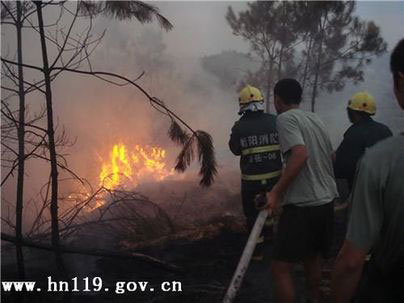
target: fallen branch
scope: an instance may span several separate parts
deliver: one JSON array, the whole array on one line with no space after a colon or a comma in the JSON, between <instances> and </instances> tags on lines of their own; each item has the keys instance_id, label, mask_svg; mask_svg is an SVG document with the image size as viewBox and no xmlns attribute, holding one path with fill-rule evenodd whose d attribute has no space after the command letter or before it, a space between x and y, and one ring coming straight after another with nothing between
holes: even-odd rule
<instances>
[{"instance_id":1,"label":"fallen branch","mask_svg":"<svg viewBox=\"0 0 404 303\"><path fill-rule=\"evenodd\" d=\"M72 248L61 246L60 251L61 253L76 254L95 256L114 258L134 259L145 262L163 269L173 272L184 272L181 268L177 266L155 258L144 254L130 252L126 253L122 252L117 252L105 250L88 250L76 248ZM52 246L47 244L34 242L26 239L22 239L22 246L27 247L50 251L54 251L53 250ZM16 237L3 233L1 233L1 240L8 242L16 243Z\"/></svg>"},{"instance_id":2,"label":"fallen branch","mask_svg":"<svg viewBox=\"0 0 404 303\"><path fill-rule=\"evenodd\" d=\"M172 234L160 237L159 238L147 241L137 241L136 243L126 240L121 241L120 243L125 249L136 250L146 249L152 247L161 247L166 245L171 242L184 242L189 243L198 241L202 239L210 239L218 237L221 233L227 231L239 233L244 233L244 226L240 223L238 217L230 217L229 219L223 218L223 221L214 223L207 224L203 226L195 227L191 229L185 230Z\"/></svg>"}]
</instances>

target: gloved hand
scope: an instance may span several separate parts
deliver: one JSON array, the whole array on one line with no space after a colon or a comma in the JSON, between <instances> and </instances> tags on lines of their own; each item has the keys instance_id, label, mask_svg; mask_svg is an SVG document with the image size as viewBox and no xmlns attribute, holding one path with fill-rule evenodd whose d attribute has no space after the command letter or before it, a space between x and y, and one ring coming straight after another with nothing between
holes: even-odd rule
<instances>
[{"instance_id":1,"label":"gloved hand","mask_svg":"<svg viewBox=\"0 0 404 303\"><path fill-rule=\"evenodd\" d=\"M266 192L262 192L256 195L254 200L255 206L256 209L261 210L265 209L267 206Z\"/></svg>"}]
</instances>

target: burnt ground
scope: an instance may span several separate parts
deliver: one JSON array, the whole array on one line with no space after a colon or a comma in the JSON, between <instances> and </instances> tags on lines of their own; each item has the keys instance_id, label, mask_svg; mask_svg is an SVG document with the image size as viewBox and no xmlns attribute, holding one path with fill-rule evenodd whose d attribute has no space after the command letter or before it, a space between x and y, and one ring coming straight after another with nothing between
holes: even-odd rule
<instances>
[{"instance_id":1,"label":"burnt ground","mask_svg":"<svg viewBox=\"0 0 404 303\"><path fill-rule=\"evenodd\" d=\"M146 263L127 259L94 257L78 255L64 255L71 275L79 278L100 276L103 280L103 289L109 287L110 291L93 292L59 293L42 292L25 293L24 297L19 297L15 294L2 291L1 302L70 302L75 303L84 302L88 303L95 302L99 303L108 302L196 302L212 303L221 301L234 271L248 236L242 226L240 218L234 217L217 218L195 231L188 232L184 235L155 242L135 250L169 262L181 267L184 272L171 272ZM235 301L239 303L274 302L270 272L270 265L271 243L267 248L266 259L262 262L252 262L249 268L241 288ZM29 249L25 250L28 276L26 280L35 281L44 289L46 288L46 278L54 271L52 253ZM116 281L149 281L148 288L155 288L154 292L143 292L139 291L116 294L114 290ZM2 280L15 280L15 264L6 260L13 259L14 251L9 249L2 249ZM302 267L297 264L295 272L296 287L298 302L306 302L304 287L304 278ZM342 211L336 215L336 230L335 255L343 237L346 212ZM326 297L329 290L329 280L333 259L324 263L322 289ZM180 281L182 285L182 291L172 292L164 292L159 289L163 281ZM122 243L116 243L109 249L122 249ZM80 240L89 243L97 239L90 238ZM130 247L132 243L125 243L126 248Z\"/></svg>"}]
</instances>

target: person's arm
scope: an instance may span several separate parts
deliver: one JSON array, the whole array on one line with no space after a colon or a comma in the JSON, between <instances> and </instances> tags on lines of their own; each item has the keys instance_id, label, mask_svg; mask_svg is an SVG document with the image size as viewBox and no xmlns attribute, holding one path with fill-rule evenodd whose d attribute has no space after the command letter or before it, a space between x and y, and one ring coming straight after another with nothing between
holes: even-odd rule
<instances>
[{"instance_id":1,"label":"person's arm","mask_svg":"<svg viewBox=\"0 0 404 303\"><path fill-rule=\"evenodd\" d=\"M231 131L231 133L229 143L229 147L233 154L237 156L241 155L240 134L239 136L237 125L237 122L236 122Z\"/></svg>"},{"instance_id":2,"label":"person's arm","mask_svg":"<svg viewBox=\"0 0 404 303\"><path fill-rule=\"evenodd\" d=\"M308 157L307 150L305 145L296 145L291 148L289 152L291 153L286 166L280 178L276 184L272 189L267 195L268 207L270 211L274 211L278 208L280 199L283 194L295 178L300 172Z\"/></svg>"},{"instance_id":3,"label":"person's arm","mask_svg":"<svg viewBox=\"0 0 404 303\"><path fill-rule=\"evenodd\" d=\"M349 303L355 291L360 279L367 252L356 246L348 240L345 240L343 245L337 257L332 277L331 288L331 297L333 303Z\"/></svg>"},{"instance_id":4,"label":"person's arm","mask_svg":"<svg viewBox=\"0 0 404 303\"><path fill-rule=\"evenodd\" d=\"M383 175L389 176L382 173L382 164L377 161L378 156L369 157L367 154L359 163L352 196L352 210L345 241L337 259L332 279L332 302L338 303L349 302L357 287L361 274L366 255L380 236L384 218L382 195L385 181Z\"/></svg>"}]
</instances>

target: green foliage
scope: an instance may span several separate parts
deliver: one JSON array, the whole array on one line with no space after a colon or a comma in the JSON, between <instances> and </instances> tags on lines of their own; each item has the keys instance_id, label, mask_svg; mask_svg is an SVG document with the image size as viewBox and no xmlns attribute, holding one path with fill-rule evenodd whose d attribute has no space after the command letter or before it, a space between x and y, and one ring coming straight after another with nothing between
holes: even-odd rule
<instances>
[{"instance_id":1,"label":"green foliage","mask_svg":"<svg viewBox=\"0 0 404 303\"><path fill-rule=\"evenodd\" d=\"M94 16L100 14L104 15L111 18L115 18L119 20L131 20L133 17L141 23L147 23L152 22L154 18L157 20L161 27L167 31L171 30L173 26L165 17L160 14L158 8L148 3L141 1L98 1L88 0L86 1L81 1L80 4L81 8L81 12L85 15Z\"/></svg>"},{"instance_id":2,"label":"green foliage","mask_svg":"<svg viewBox=\"0 0 404 303\"><path fill-rule=\"evenodd\" d=\"M296 16L289 11L295 11L299 2L281 2L275 1L269 2L259 1L257 2L248 3L248 11L240 12L237 17L231 7L228 8L226 18L233 31L234 35L239 36L250 43L252 52L261 60L261 68L255 73L249 74L246 82L262 82L258 85L254 84L267 91L267 99L270 92L276 79L285 75L285 71L290 67L294 52L293 46L299 38L298 33L298 24Z\"/></svg>"},{"instance_id":3,"label":"green foliage","mask_svg":"<svg viewBox=\"0 0 404 303\"><path fill-rule=\"evenodd\" d=\"M355 7L355 1L304 1L296 2L284 1L262 2L248 3L248 9L236 15L230 6L226 18L233 31L234 35L240 36L250 43L251 49L261 60L261 68L256 72L260 74L249 77L263 80L259 86L268 88L267 94L271 94L269 90L278 79L285 77L292 76L300 81L305 89L310 92L313 112L316 98L320 90L335 91L343 89L347 80L355 82L363 81L363 67L371 62L371 58L383 54L388 47L381 36L379 27L373 21L367 22L353 15Z\"/></svg>"},{"instance_id":4,"label":"green foliage","mask_svg":"<svg viewBox=\"0 0 404 303\"><path fill-rule=\"evenodd\" d=\"M189 167L195 156L195 149L197 152L198 160L201 166L199 173L201 177L200 185L203 186L208 187L213 184L217 171L217 164L214 150L212 137L207 133L201 130L197 130L190 134L180 127L176 121L172 119L171 125L168 131L168 134L172 141L176 142L178 145L182 146L182 149L176 160L176 164L175 169L180 172L184 172Z\"/></svg>"}]
</instances>

